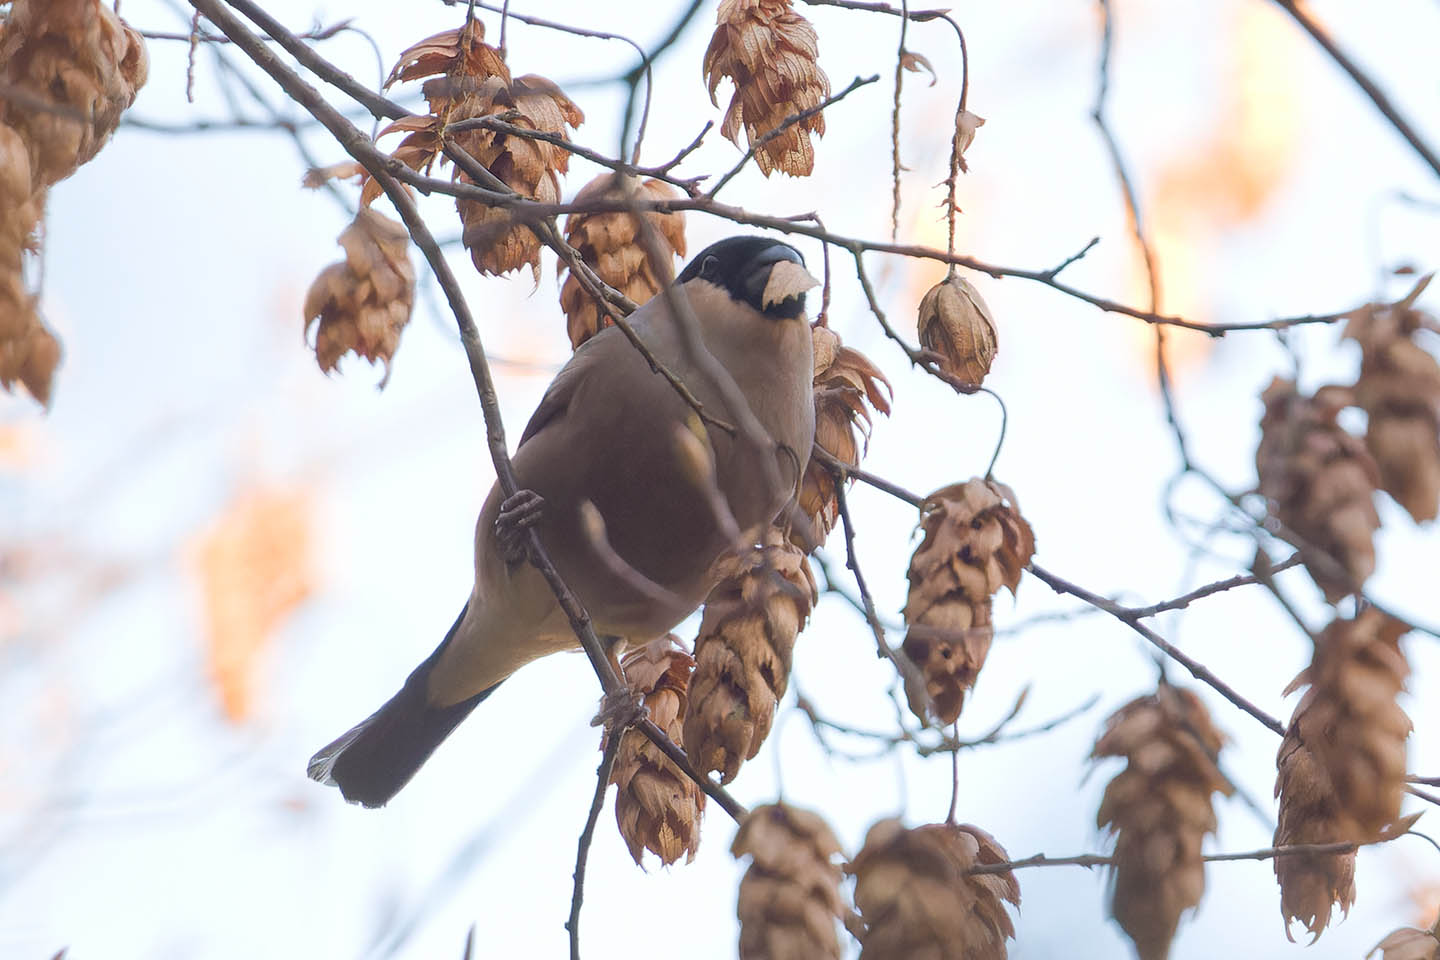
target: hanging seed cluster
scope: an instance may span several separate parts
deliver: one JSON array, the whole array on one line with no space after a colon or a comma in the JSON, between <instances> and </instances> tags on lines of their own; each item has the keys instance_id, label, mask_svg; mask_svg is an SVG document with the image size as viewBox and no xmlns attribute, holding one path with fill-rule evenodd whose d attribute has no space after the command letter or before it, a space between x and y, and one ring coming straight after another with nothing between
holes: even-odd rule
<instances>
[{"instance_id":1,"label":"hanging seed cluster","mask_svg":"<svg viewBox=\"0 0 1440 960\"><path fill-rule=\"evenodd\" d=\"M1305 565L1331 602L1350 594L1366 581L1375 568L1374 534L1380 523L1373 498L1380 481L1377 465L1362 441L1345 431L1335 420L1344 403L1338 392L1321 390L1314 396L1303 395L1291 381L1277 377L1261 396L1265 407L1256 459L1260 491L1273 506L1273 515L1305 545Z\"/></svg>"},{"instance_id":2,"label":"hanging seed cluster","mask_svg":"<svg viewBox=\"0 0 1440 960\"><path fill-rule=\"evenodd\" d=\"M778 703L787 689L794 644L819 594L804 551L785 540L779 531L771 527L760 546L739 557L731 556L719 562L720 580L707 599L695 649L696 666L691 685L691 708L684 722L684 741L690 759L700 772L720 771L723 784L734 779L743 761L754 758L770 729Z\"/></svg>"},{"instance_id":3,"label":"hanging seed cluster","mask_svg":"<svg viewBox=\"0 0 1440 960\"><path fill-rule=\"evenodd\" d=\"M993 636L991 612L993 596L1004 586L1014 593L1035 549L1034 533L1019 511L1013 491L1003 484L978 478L933 492L923 503L921 525L925 537L912 557L908 574L910 588L903 614L908 629L902 651L924 672L930 712L941 724L952 724L960 715L964 701L986 659ZM912 700L910 707L922 721L928 721L926 705Z\"/></svg>"},{"instance_id":4,"label":"hanging seed cluster","mask_svg":"<svg viewBox=\"0 0 1440 960\"><path fill-rule=\"evenodd\" d=\"M657 275L644 246L636 216L626 212L571 213L566 222L566 239L602 281L640 305L661 291L665 279ZM610 323L597 302L573 272L568 273L560 291L560 305L567 318L567 332L574 349ZM609 199L627 200L627 190L634 192L637 201L659 201L679 197L679 190L657 179L626 183L620 173L604 173L579 190L573 202L578 205ZM687 251L683 212L665 214L650 212L644 214L669 257L684 257ZM557 264L557 273L567 272L569 266L562 261Z\"/></svg>"},{"instance_id":5,"label":"hanging seed cluster","mask_svg":"<svg viewBox=\"0 0 1440 960\"><path fill-rule=\"evenodd\" d=\"M824 820L813 812L779 803L754 808L741 824L730 851L737 858L749 855L751 862L740 883L737 910L740 926L739 960L839 960L842 953L835 926L845 910L839 889L842 872L832 859L841 852L838 841Z\"/></svg>"},{"instance_id":6,"label":"hanging seed cluster","mask_svg":"<svg viewBox=\"0 0 1440 960\"><path fill-rule=\"evenodd\" d=\"M1354 387L1355 402L1368 416L1365 444L1378 466L1381 488L1390 495L1418 522L1434 520L1440 510L1440 363L1420 345L1418 334L1423 329L1440 330L1434 319L1413 306L1432 278L1426 275L1404 299L1392 304L1370 304L1348 315L1344 336L1358 343L1362 352L1361 372Z\"/></svg>"},{"instance_id":7,"label":"hanging seed cluster","mask_svg":"<svg viewBox=\"0 0 1440 960\"><path fill-rule=\"evenodd\" d=\"M484 25L472 19L462 27L427 38L404 51L386 80L386 88L398 82L426 79L421 89L430 108L429 116L402 118L380 132L407 134L392 155L413 169L427 172L443 153L446 136L515 193L544 203L560 201L559 175L568 171L569 154L562 146L485 127L451 130L463 121L492 116L518 127L563 137L585 120L582 112L552 81L534 74L513 78L500 51L484 42ZM463 229L463 241L480 273L498 275L529 265L538 277L540 241L529 228L516 223L504 207L464 198L456 200ZM361 198L366 204L380 194L379 183L368 183ZM455 176L461 183L474 183L469 174L456 167Z\"/></svg>"},{"instance_id":8,"label":"hanging seed cluster","mask_svg":"<svg viewBox=\"0 0 1440 960\"><path fill-rule=\"evenodd\" d=\"M60 346L53 332L42 323L24 277L25 254L38 252L37 227L44 211L47 190L93 158L103 148L148 75L148 57L142 36L98 0L14 0L0 25L0 78L8 92L0 101L0 386L12 391L17 383L48 407L53 376L60 359Z\"/></svg>"},{"instance_id":9,"label":"hanging seed cluster","mask_svg":"<svg viewBox=\"0 0 1440 960\"><path fill-rule=\"evenodd\" d=\"M698 849L705 798L703 791L639 731L632 729L623 732L610 781L617 785L615 812L619 831L637 865L641 865L644 850L652 852L667 866L682 858L692 861ZM673 636L664 636L626 655L622 663L626 681L643 697L651 719L676 743L683 746L683 731L693 659L677 645Z\"/></svg>"},{"instance_id":10,"label":"hanging seed cluster","mask_svg":"<svg viewBox=\"0 0 1440 960\"><path fill-rule=\"evenodd\" d=\"M844 345L839 335L818 320L812 327L814 366L813 384L816 416L816 444L827 453L847 466L858 467L863 454L867 448L873 423L871 410L890 415L893 390L881 370L860 352ZM823 539L835 525L838 515L835 480L829 468L812 457L804 473L798 500L801 509L809 519L818 539Z\"/></svg>"},{"instance_id":11,"label":"hanging seed cluster","mask_svg":"<svg viewBox=\"0 0 1440 960\"><path fill-rule=\"evenodd\" d=\"M333 372L343 355L352 351L371 363L382 362L386 371L380 386L388 381L391 361L412 312L416 275L408 256L409 236L405 226L368 208L362 208L337 240L345 252L345 260L326 267L311 285L303 307L307 335L312 324L318 322L315 344L316 359L323 372Z\"/></svg>"},{"instance_id":12,"label":"hanging seed cluster","mask_svg":"<svg viewBox=\"0 0 1440 960\"><path fill-rule=\"evenodd\" d=\"M742 125L759 169L768 177L773 170L792 176L809 176L813 170L815 157L811 136L825 133L824 113L818 111L786 127L786 118L819 107L830 94L829 80L818 64L818 37L810 22L792 10L791 0L722 0L717 11L717 26L703 59L703 71L713 104L718 105L715 92L723 78L731 78L736 86L721 128L723 135L738 145Z\"/></svg>"},{"instance_id":13,"label":"hanging seed cluster","mask_svg":"<svg viewBox=\"0 0 1440 960\"><path fill-rule=\"evenodd\" d=\"M1311 665L1298 676L1286 692L1309 685L1293 715L1277 757L1279 813L1275 844L1350 842L1372 842L1399 819L1406 781L1406 742L1412 725L1396 700L1410 671L1398 643L1410 626L1371 607L1350 620L1336 620L1318 637ZM1347 912L1354 898L1355 853L1277 857L1274 868L1282 890L1282 911L1287 923L1297 918L1314 937L1325 930L1334 905Z\"/></svg>"},{"instance_id":14,"label":"hanging seed cluster","mask_svg":"<svg viewBox=\"0 0 1440 960\"><path fill-rule=\"evenodd\" d=\"M1008 854L989 833L970 825L934 824L907 829L897 820L882 820L869 830L863 848L846 870L855 876L855 903L863 920L861 960L909 960L920 957L936 960L1004 960L1015 929L1005 905L1020 906L1020 888L1012 872L969 874L973 867L1009 862Z\"/></svg>"},{"instance_id":15,"label":"hanging seed cluster","mask_svg":"<svg viewBox=\"0 0 1440 960\"><path fill-rule=\"evenodd\" d=\"M1136 698L1110 717L1092 752L1091 758L1123 757L1128 765L1106 786L1096 823L1115 837L1111 914L1134 943L1140 960L1164 960L1168 955L1182 914L1198 906L1206 884L1202 848L1204 837L1217 829L1213 793L1231 794L1234 790L1220 771L1216 759L1223 742L1200 699L1189 691L1163 684L1156 694Z\"/></svg>"}]
</instances>

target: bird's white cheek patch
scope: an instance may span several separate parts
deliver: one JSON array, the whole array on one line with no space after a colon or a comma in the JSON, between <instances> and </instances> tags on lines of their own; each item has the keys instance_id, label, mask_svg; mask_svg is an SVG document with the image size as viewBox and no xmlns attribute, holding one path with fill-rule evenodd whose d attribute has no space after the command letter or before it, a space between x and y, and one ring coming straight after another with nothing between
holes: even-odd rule
<instances>
[{"instance_id":1,"label":"bird's white cheek patch","mask_svg":"<svg viewBox=\"0 0 1440 960\"><path fill-rule=\"evenodd\" d=\"M762 294L762 309L802 295L810 289L820 285L820 281L813 276L800 264L787 260L780 260L773 265L765 288Z\"/></svg>"}]
</instances>

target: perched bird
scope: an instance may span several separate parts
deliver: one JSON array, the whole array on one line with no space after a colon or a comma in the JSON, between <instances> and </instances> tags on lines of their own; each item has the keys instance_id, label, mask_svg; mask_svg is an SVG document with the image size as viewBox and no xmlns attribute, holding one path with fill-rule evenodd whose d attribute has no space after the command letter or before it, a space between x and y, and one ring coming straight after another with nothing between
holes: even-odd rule
<instances>
[{"instance_id":1,"label":"perched bird","mask_svg":"<svg viewBox=\"0 0 1440 960\"><path fill-rule=\"evenodd\" d=\"M525 558L526 529L533 528L558 571L588 610L598 634L643 642L665 633L701 604L714 584L713 563L734 546L736 529L753 542L794 497L813 443L812 340L805 314L805 290L816 285L795 248L771 239L742 235L717 242L697 255L666 290L635 311L628 321L658 361L684 382L708 416L736 429L707 425L618 328L606 328L580 346L552 382L524 431L512 460L520 492L506 501L498 482L486 498L475 532L475 585L463 610L437 649L413 671L399 692L368 718L317 753L307 766L310 778L339 787L346 800L372 807L384 805L403 787L447 735L510 674L534 659L579 645L545 580ZM697 438L710 455L699 470L694 453Z\"/></svg>"}]
</instances>

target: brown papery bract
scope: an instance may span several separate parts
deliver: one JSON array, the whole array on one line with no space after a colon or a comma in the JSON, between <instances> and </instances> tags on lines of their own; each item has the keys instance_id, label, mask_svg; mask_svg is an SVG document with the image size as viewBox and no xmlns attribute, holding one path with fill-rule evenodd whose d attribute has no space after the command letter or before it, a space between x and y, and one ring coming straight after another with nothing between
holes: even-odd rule
<instances>
[{"instance_id":1,"label":"brown papery bract","mask_svg":"<svg viewBox=\"0 0 1440 960\"><path fill-rule=\"evenodd\" d=\"M1290 724L1332 783L1336 815L1352 822L1336 840L1373 841L1399 817L1406 784L1406 742L1413 725L1397 702L1410 669L1398 643L1410 625L1368 606L1354 619L1333 621L1317 639L1312 663L1285 689L1287 694L1309 683Z\"/></svg>"},{"instance_id":2,"label":"brown papery bract","mask_svg":"<svg viewBox=\"0 0 1440 960\"><path fill-rule=\"evenodd\" d=\"M774 170L793 176L808 176L814 168L814 149L809 134L824 135L824 114L819 112L793 124L761 145L761 138L780 127L787 117L819 106L831 93L828 78L818 65L818 37L810 22L792 10L790 0L722 0L717 11L717 26L703 59L703 71L713 104L718 105L715 94L722 77L730 77L736 86L722 125L722 134L738 145L739 130L743 124L749 145L756 147L755 160L766 177Z\"/></svg>"},{"instance_id":3,"label":"brown papery bract","mask_svg":"<svg viewBox=\"0 0 1440 960\"><path fill-rule=\"evenodd\" d=\"M831 859L842 851L832 831L818 814L781 803L754 808L740 825L730 851L737 858L748 855L753 859L740 884L737 906L740 929L739 957L743 960L837 960L842 956L835 925L845 909L838 889L843 872Z\"/></svg>"},{"instance_id":4,"label":"brown papery bract","mask_svg":"<svg viewBox=\"0 0 1440 960\"><path fill-rule=\"evenodd\" d=\"M1357 403L1369 415L1365 443L1378 464L1381 485L1418 523L1435 519L1440 508L1440 362L1418 343L1417 331L1434 320L1415 308L1414 304L1434 275L1423 277L1406 297L1393 304L1372 303L1349 314L1343 335L1358 342L1362 351L1361 371L1353 390Z\"/></svg>"},{"instance_id":5,"label":"brown papery bract","mask_svg":"<svg viewBox=\"0 0 1440 960\"><path fill-rule=\"evenodd\" d=\"M921 523L925 538L912 557L908 573L910 588L903 615L908 629L902 650L924 673L931 712L942 725L954 722L961 713L966 692L972 688L988 654L993 634L991 615L992 597L1003 585L1014 593L1035 549L1034 533L1019 511L1013 491L1004 484L977 478L933 492L923 503ZM910 702L911 709L923 721L928 721L925 704Z\"/></svg>"},{"instance_id":6,"label":"brown papery bract","mask_svg":"<svg viewBox=\"0 0 1440 960\"><path fill-rule=\"evenodd\" d=\"M669 866L684 856L691 862L698 849L705 796L702 790L637 729L627 729L622 735L611 777L617 788L615 811L618 829L637 865L641 864L644 851L648 849ZM655 640L626 655L622 663L626 681L643 698L651 719L677 744L683 746L683 728L694 659L678 646L672 634Z\"/></svg>"},{"instance_id":7,"label":"brown papery bract","mask_svg":"<svg viewBox=\"0 0 1440 960\"><path fill-rule=\"evenodd\" d=\"M729 556L718 564L719 581L707 598L700 630L695 643L696 668L691 687L691 709L684 723L684 740L688 754L699 772L720 771L723 783L732 781L743 761L754 758L770 729L778 702L787 689L794 644L817 598L816 584L804 553L773 527L766 532L762 545L738 557Z\"/></svg>"},{"instance_id":8,"label":"brown papery bract","mask_svg":"<svg viewBox=\"0 0 1440 960\"><path fill-rule=\"evenodd\" d=\"M566 240L605 283L640 305L661 291L664 280L656 274L640 238L636 215L626 212L571 213L566 221ZM567 331L574 349L612 321L602 315L601 307L572 272L566 277L560 292L560 304L567 318ZM687 251L683 213L643 213L655 230L660 242L671 256L685 257ZM572 202L580 205L611 197L626 197L626 185L619 173L603 173L581 189ZM638 202L678 198L679 191L659 180L651 179L632 184ZM557 274L569 268L562 260L557 263Z\"/></svg>"},{"instance_id":9,"label":"brown papery bract","mask_svg":"<svg viewBox=\"0 0 1440 960\"><path fill-rule=\"evenodd\" d=\"M1198 697L1190 691L1163 684L1156 693L1133 700L1112 715L1091 754L1092 758L1124 757L1128 766L1107 785L1097 816L1097 825L1115 835L1112 915L1131 938L1141 960L1165 960L1182 914L1198 905L1205 887L1202 847L1204 837L1217 827L1211 794L1234 792L1215 762L1223 741Z\"/></svg>"},{"instance_id":10,"label":"brown papery bract","mask_svg":"<svg viewBox=\"0 0 1440 960\"><path fill-rule=\"evenodd\" d=\"M1277 377L1261 396L1265 406L1256 458L1260 492L1270 503L1275 517L1309 546L1338 564L1344 576L1313 556L1306 556L1307 568L1330 602L1335 602L1363 584L1375 568L1374 534L1380 523L1373 497L1381 479L1375 462L1362 441L1346 432L1335 420L1344 403L1332 400L1325 390L1310 398L1298 392L1293 382Z\"/></svg>"},{"instance_id":11,"label":"brown papery bract","mask_svg":"<svg viewBox=\"0 0 1440 960\"><path fill-rule=\"evenodd\" d=\"M0 62L6 84L54 107L48 110L27 106L10 97L0 102L0 121L18 131L28 148L34 190L39 190L69 176L103 147L148 76L148 57L142 36L98 0L14 0L0 36Z\"/></svg>"},{"instance_id":12,"label":"brown papery bract","mask_svg":"<svg viewBox=\"0 0 1440 960\"><path fill-rule=\"evenodd\" d=\"M447 136L516 193L546 204L560 201L559 175L568 169L569 152L554 144L484 128L449 134L446 128L461 121L490 115L516 126L562 137L585 120L582 112L552 81L534 74L513 79L500 51L483 42L484 28L479 20L470 20L465 26L430 37L406 50L392 70L386 85L429 77L421 87L430 108L430 116L404 118L389 125L380 134L407 133L392 155L415 170L428 171L440 156ZM463 230L462 238L478 271L498 275L529 265L538 277L540 241L528 227L515 222L507 210L474 200L456 199ZM377 182L369 181L362 193L362 203L369 203L381 193ZM457 169L455 176L460 182L473 183L470 177Z\"/></svg>"},{"instance_id":13,"label":"brown papery bract","mask_svg":"<svg viewBox=\"0 0 1440 960\"><path fill-rule=\"evenodd\" d=\"M1005 960L1008 941L1016 931L1004 904L1020 905L1020 889L1013 872L994 874L967 874L974 866L1009 862L1007 853L990 834L971 825L932 824L906 830L899 820L881 820L869 830L863 848L846 870L856 877L855 902L863 921L861 960Z\"/></svg>"},{"instance_id":14,"label":"brown papery bract","mask_svg":"<svg viewBox=\"0 0 1440 960\"><path fill-rule=\"evenodd\" d=\"M388 381L391 361L412 311L416 276L408 255L409 235L403 225L365 207L339 236L347 258L324 269L310 287L303 308L307 333L312 322L319 321L315 345L317 362L325 373L333 371L344 354L353 351L373 364L381 360L386 368L380 387Z\"/></svg>"},{"instance_id":15,"label":"brown papery bract","mask_svg":"<svg viewBox=\"0 0 1440 960\"><path fill-rule=\"evenodd\" d=\"M1395 702L1409 669L1397 643L1409 626L1371 607L1352 620L1335 620L1318 638L1312 663L1287 689L1287 693L1306 683L1311 685L1296 708L1277 755L1278 824L1274 839L1276 845L1343 842L1366 843L1379 839L1397 822L1405 786L1405 743L1411 723ZM1288 938L1290 921L1298 918L1315 939L1326 929L1335 905L1346 914L1355 897L1355 853L1285 855L1274 860Z\"/></svg>"},{"instance_id":16,"label":"brown papery bract","mask_svg":"<svg viewBox=\"0 0 1440 960\"><path fill-rule=\"evenodd\" d=\"M1440 940L1435 929L1424 931L1406 926L1391 932L1366 954L1367 959L1378 953L1382 954L1380 960L1440 960Z\"/></svg>"},{"instance_id":17,"label":"brown papery bract","mask_svg":"<svg viewBox=\"0 0 1440 960\"><path fill-rule=\"evenodd\" d=\"M940 368L957 382L951 384L959 390L961 384L978 387L988 373L997 351L996 330L992 314L976 288L957 273L952 272L940 283L931 288L922 299L918 311L917 327L920 344L937 357Z\"/></svg>"},{"instance_id":18,"label":"brown papery bract","mask_svg":"<svg viewBox=\"0 0 1440 960\"><path fill-rule=\"evenodd\" d=\"M818 321L812 327L814 366L813 382L816 412L816 444L845 465L858 466L869 439L872 422L871 409L888 416L891 410L892 388L880 369L863 354L844 345L839 335ZM812 459L805 470L798 499L799 507L810 519L817 540L823 541L838 519L838 512L834 476L826 465Z\"/></svg>"}]
</instances>

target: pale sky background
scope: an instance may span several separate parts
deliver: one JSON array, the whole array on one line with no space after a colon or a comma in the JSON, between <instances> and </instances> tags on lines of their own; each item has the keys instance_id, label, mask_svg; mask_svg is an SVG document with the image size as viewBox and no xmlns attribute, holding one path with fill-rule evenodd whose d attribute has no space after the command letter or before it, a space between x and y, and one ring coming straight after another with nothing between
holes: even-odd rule
<instances>
[{"instance_id":1,"label":"pale sky background","mask_svg":"<svg viewBox=\"0 0 1440 960\"><path fill-rule=\"evenodd\" d=\"M422 294L383 393L377 371L352 358L326 379L301 339L300 301L347 219L332 198L298 188L305 163L278 132L159 135L130 127L50 198L43 309L66 346L48 416L24 398L0 397L0 783L0 956L98 958L457 957L474 923L482 957L564 956L575 843L594 789L596 681L582 656L555 657L522 671L471 717L386 810L362 811L303 777L308 755L385 700L442 636L468 591L474 517L493 476L474 390L450 316ZM1163 262L1168 309L1216 323L1343 309L1406 289L1387 268L1440 266L1440 184L1354 87L1272 3L1118 0L1110 118L1134 171ZM1198 564L1162 517L1161 492L1177 461L1152 381L1149 329L1024 281L973 277L996 314L1001 348L989 383L1008 402L1011 426L996 476L1013 486L1038 538L1037 562L1090 589L1148 604L1247 568L1248 540L1221 536ZM960 249L997 264L1049 268L1099 234L1103 242L1066 275L1083 289L1140 305L1144 297L1116 183L1091 119L1099 22L1093 2L958 5L972 55L970 108L986 118L960 186ZM962 735L985 732L1031 687L1017 729L1042 723L1098 695L1097 706L1046 735L962 754L960 817L992 832L1014 857L1102 851L1093 816L1111 767L1086 778L1085 757L1106 715L1156 682L1149 648L1118 621L1090 616L998 638L961 722ZM798 643L790 691L768 743L731 786L746 805L784 798L823 812L851 854L875 819L901 813L912 825L943 819L950 799L950 762L903 755L867 764L826 757L792 703L797 688L828 714L866 728L892 725L891 677L863 623L839 598L826 597ZM889 231L889 107L898 22L890 17L804 5L834 88L877 72L883 79L830 109L812 180L739 176L721 196L749 209L788 214L819 209L833 231L881 239ZM257 668L254 711L228 721L207 678L205 618L195 546L231 503L258 490L301 504L312 593L278 628ZM1413 837L1359 855L1357 905L1311 949L1285 942L1270 862L1213 864L1199 914L1182 928L1173 956L1358 958L1395 925L1431 921L1440 898L1440 852ZM733 824L712 807L694 864L636 870L606 806L591 855L582 928L587 959L666 951L703 959L735 956ZM877 424L866 465L921 493L985 471L997 429L996 405L907 372L903 355L882 337L845 262L837 259L832 325L883 367L895 385L895 416ZM1235 490L1253 485L1260 391L1291 362L1271 335L1174 336L1177 401L1196 458ZM1309 644L1268 595L1253 587L1201 602L1156 627L1270 713L1289 718L1283 687L1308 660ZM567 349L550 254L540 277L479 278L458 246L450 252L495 363L512 443ZM1433 143L1440 142L1440 6L1421 0L1362 5L1329 0L1311 5ZM954 37L945 24L911 25L909 45L936 65L938 84L906 76L902 238L944 246L934 215L960 73ZM1106 917L1104 873L1058 868L1024 871L1013 957L1126 957L1129 942ZM510 65L556 79L588 114L578 140L614 152L621 88L588 84L634 62L625 45L511 25ZM666 160L713 118L698 67L714 17L707 8L659 65L645 163ZM1375 597L1434 625L1440 540L1382 495ZM457 24L464 11L435 2L288 2L268 5L294 29L351 17L379 43L385 69L409 43ZM899 618L915 512L863 486L853 492L862 559L882 614ZM173 124L231 116L208 49L197 58L194 106L185 102L185 44L156 41L134 116ZM1196 688L1231 741L1226 770L1271 818L1276 736L1173 668L1170 678ZM1440 775L1440 640L1411 635L1411 770ZM513 8L657 42L681 5L514 2ZM1329 326L1294 332L1306 387L1354 376L1359 354ZM877 255L869 260L891 319L912 337L914 306L934 275ZM1215 853L1270 846L1272 825L1235 800L1220 802ZM1017 600L997 599L998 626L1079 606L1027 577ZM142 29L184 31L186 14L167 0L125 0L123 14ZM373 84L381 67L365 39L344 33L322 51ZM680 173L722 172L740 155L714 131ZM739 227L694 214L686 226L692 253ZM1313 626L1327 616L1318 594L1298 570L1284 578ZM1175 503L1206 522L1219 514L1214 496L1187 480ZM459 234L451 206L441 198L424 205L438 235ZM322 163L343 158L322 132L304 141ZM577 159L564 185L569 196L599 171ZM271 104L283 99L267 79L247 70ZM819 244L795 241L818 272ZM839 533L826 553L843 567Z\"/></svg>"}]
</instances>

